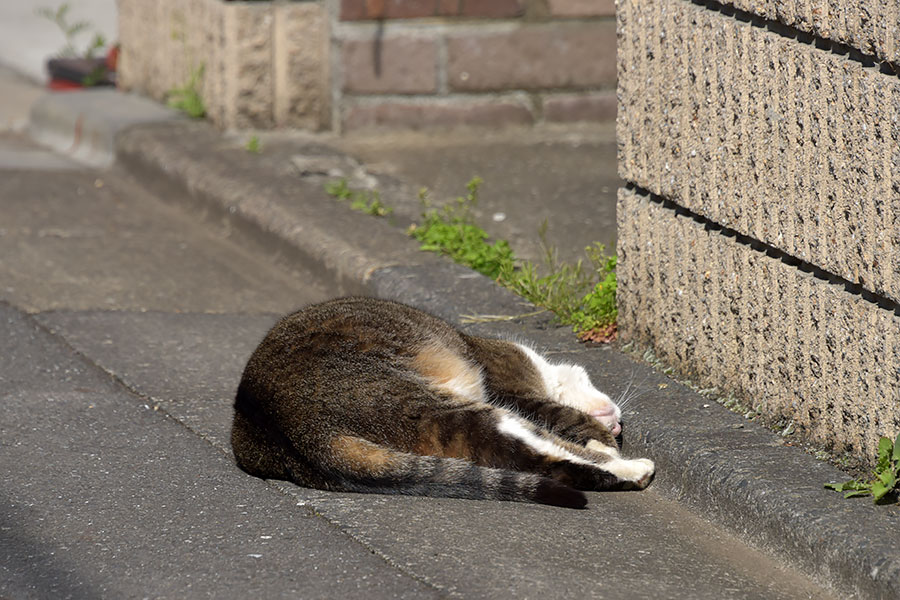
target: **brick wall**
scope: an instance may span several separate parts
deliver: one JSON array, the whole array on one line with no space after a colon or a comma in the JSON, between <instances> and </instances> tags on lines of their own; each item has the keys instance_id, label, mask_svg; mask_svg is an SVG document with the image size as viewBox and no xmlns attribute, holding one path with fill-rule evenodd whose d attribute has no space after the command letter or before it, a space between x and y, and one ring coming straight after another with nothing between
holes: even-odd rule
<instances>
[{"instance_id":1,"label":"brick wall","mask_svg":"<svg viewBox=\"0 0 900 600\"><path fill-rule=\"evenodd\" d=\"M896 2L785 1L735 1L733 5L687 0L622 0L619 9L618 131L621 175L629 184L619 199L620 328L625 338L653 345L660 356L708 385L739 393L773 419L792 420L802 434L836 449L871 458L879 436L900 432L900 110L900 24Z\"/></svg>"},{"instance_id":2,"label":"brick wall","mask_svg":"<svg viewBox=\"0 0 900 600\"><path fill-rule=\"evenodd\" d=\"M204 65L203 95L209 110L209 118L222 127L294 127L341 130L378 126L412 128L461 125L493 127L543 122L610 121L615 118L615 8L613 0L314 0L291 2L228 2L221 0L118 0L122 48L119 78L122 87L164 100L169 91L189 81L191 70Z\"/></svg>"},{"instance_id":3,"label":"brick wall","mask_svg":"<svg viewBox=\"0 0 900 600\"><path fill-rule=\"evenodd\" d=\"M343 130L377 126L416 128L432 126L469 125L497 126L543 122L600 121L615 119L615 2L604 0L341 0L334 10L332 27L334 128Z\"/></svg>"}]
</instances>

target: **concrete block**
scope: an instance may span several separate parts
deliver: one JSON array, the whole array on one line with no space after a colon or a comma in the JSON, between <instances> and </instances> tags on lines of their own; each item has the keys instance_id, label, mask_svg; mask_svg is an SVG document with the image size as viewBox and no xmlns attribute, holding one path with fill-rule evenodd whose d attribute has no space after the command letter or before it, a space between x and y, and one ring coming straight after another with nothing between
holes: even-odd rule
<instances>
[{"instance_id":1,"label":"concrete block","mask_svg":"<svg viewBox=\"0 0 900 600\"><path fill-rule=\"evenodd\" d=\"M900 62L900 6L895 0L862 0L854 3L843 0L798 0L794 2L786 2L778 0L734 0L731 4L736 8L795 28L801 31L850 46L862 52L896 64Z\"/></svg>"},{"instance_id":2,"label":"concrete block","mask_svg":"<svg viewBox=\"0 0 900 600\"><path fill-rule=\"evenodd\" d=\"M183 86L202 68L201 93L210 119L220 127L258 127L297 126L317 129L328 125L330 92L327 45L329 36L328 17L321 2L287 3L241 3L218 0L161 0L150 3L139 0L119 0L119 29L123 43L118 74L120 88L142 92L163 102L173 89Z\"/></svg>"},{"instance_id":3,"label":"concrete block","mask_svg":"<svg viewBox=\"0 0 900 600\"><path fill-rule=\"evenodd\" d=\"M328 16L321 5L309 2L295 3L275 4L277 17L274 24L275 51L274 62L274 119L278 126L293 127L315 130L327 128L331 120L330 109L331 104L330 85L331 79L329 45L330 41Z\"/></svg>"},{"instance_id":4,"label":"concrete block","mask_svg":"<svg viewBox=\"0 0 900 600\"><path fill-rule=\"evenodd\" d=\"M719 223L764 242L895 301L900 301L900 115L900 80L864 63L701 6L678 0L628 0L621 2L618 17L620 34L618 92L620 100L618 119L621 177Z\"/></svg>"},{"instance_id":5,"label":"concrete block","mask_svg":"<svg viewBox=\"0 0 900 600\"><path fill-rule=\"evenodd\" d=\"M900 316L842 287L797 268L707 224L679 214L660 202L631 190L620 188L618 210L618 274L619 330L623 340L652 345L660 358L703 385L734 391L755 403L770 418L792 419L799 432L822 444L863 456L874 456L879 435L896 436L900 429L900 370L895 359L900 353Z\"/></svg>"}]
</instances>

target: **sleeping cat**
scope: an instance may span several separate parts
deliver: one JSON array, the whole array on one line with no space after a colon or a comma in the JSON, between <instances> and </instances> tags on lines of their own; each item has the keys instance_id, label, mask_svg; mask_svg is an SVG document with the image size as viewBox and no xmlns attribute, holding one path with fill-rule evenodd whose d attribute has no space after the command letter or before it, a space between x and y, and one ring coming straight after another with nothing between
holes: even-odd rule
<instances>
[{"instance_id":1,"label":"sleeping cat","mask_svg":"<svg viewBox=\"0 0 900 600\"><path fill-rule=\"evenodd\" d=\"M619 408L604 394L594 388L581 366L551 364L531 349L513 342L468 336L437 317L396 302L361 297L337 299L309 306L277 322L248 361L236 395L232 445L239 467L255 476L293 481L299 485L329 490L537 502L580 509L588 502L581 490L642 489L649 484L655 468L648 459L625 460L619 454L614 437L621 429Z\"/></svg>"}]
</instances>

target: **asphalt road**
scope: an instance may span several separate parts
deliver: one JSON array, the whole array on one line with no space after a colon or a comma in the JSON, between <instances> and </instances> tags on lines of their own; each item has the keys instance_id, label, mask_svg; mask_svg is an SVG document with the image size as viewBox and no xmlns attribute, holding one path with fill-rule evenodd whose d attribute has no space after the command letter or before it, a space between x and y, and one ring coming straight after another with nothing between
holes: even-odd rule
<instances>
[{"instance_id":1,"label":"asphalt road","mask_svg":"<svg viewBox=\"0 0 900 600\"><path fill-rule=\"evenodd\" d=\"M122 172L85 170L48 154L12 134L0 136L0 202L0 598L235 597L412 597L535 598L547 596L605 598L827 598L829 594L805 577L655 492L592 494L589 510L573 511L535 505L327 493L253 479L234 467L228 445L230 404L244 361L277 315L334 293L329 283L238 240L226 226L204 223L149 194ZM10 157L31 156L27 166Z\"/></svg>"}]
</instances>

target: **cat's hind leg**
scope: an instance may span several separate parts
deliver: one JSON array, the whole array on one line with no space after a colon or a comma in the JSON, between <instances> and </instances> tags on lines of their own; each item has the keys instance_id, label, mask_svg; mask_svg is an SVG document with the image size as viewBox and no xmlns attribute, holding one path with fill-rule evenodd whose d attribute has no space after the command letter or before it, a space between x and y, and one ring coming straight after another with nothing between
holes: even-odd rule
<instances>
[{"instance_id":1,"label":"cat's hind leg","mask_svg":"<svg viewBox=\"0 0 900 600\"><path fill-rule=\"evenodd\" d=\"M241 412L235 411L231 434L231 444L238 466L250 475L266 479L290 480L292 478L287 468L289 449L285 444L279 444L268 435L256 424Z\"/></svg>"}]
</instances>

